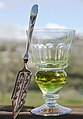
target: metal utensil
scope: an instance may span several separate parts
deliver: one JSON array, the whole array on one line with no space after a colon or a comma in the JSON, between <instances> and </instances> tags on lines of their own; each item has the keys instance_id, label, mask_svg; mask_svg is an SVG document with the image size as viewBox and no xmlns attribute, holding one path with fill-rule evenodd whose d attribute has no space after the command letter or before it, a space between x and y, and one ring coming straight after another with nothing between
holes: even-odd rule
<instances>
[{"instance_id":1,"label":"metal utensil","mask_svg":"<svg viewBox=\"0 0 83 119\"><path fill-rule=\"evenodd\" d=\"M29 24L28 35L28 42L26 46L26 50L24 55L23 58L24 62L24 66L23 69L18 72L16 79L14 88L11 99L12 99L13 113L13 115L14 119L16 118L22 108L24 104L26 99L27 93L31 78L32 74L31 72L27 67L28 57L29 57L28 53L29 47L31 40L32 35L35 23L38 11L38 5L36 4L32 7L31 11Z\"/></svg>"}]
</instances>

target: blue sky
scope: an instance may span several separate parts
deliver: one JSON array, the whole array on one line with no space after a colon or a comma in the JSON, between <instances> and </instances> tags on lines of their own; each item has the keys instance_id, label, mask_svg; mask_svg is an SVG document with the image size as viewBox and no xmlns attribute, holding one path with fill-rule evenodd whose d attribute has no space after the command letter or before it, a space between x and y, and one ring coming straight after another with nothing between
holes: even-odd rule
<instances>
[{"instance_id":1,"label":"blue sky","mask_svg":"<svg viewBox=\"0 0 83 119\"><path fill-rule=\"evenodd\" d=\"M67 28L74 29L81 33L83 33L83 0L0 0L0 37L5 38L10 38L15 37L19 39L20 38L26 37L25 35L25 31L28 26L29 16L31 8L35 3L38 4L39 8L39 11L37 19L35 28L40 28L38 27L45 28ZM4 34L3 36L1 35Z\"/></svg>"}]
</instances>

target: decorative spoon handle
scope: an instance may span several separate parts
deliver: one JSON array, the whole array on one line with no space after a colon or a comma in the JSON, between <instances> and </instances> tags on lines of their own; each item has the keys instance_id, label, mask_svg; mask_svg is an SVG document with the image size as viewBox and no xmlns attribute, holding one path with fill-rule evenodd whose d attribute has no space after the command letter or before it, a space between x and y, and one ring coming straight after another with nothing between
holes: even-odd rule
<instances>
[{"instance_id":1,"label":"decorative spoon handle","mask_svg":"<svg viewBox=\"0 0 83 119\"><path fill-rule=\"evenodd\" d=\"M24 60L28 60L28 52L31 40L34 27L37 15L38 11L38 5L36 4L32 7L31 11L29 25L29 29L25 32L27 32L28 41L26 47L26 51L23 58Z\"/></svg>"}]
</instances>

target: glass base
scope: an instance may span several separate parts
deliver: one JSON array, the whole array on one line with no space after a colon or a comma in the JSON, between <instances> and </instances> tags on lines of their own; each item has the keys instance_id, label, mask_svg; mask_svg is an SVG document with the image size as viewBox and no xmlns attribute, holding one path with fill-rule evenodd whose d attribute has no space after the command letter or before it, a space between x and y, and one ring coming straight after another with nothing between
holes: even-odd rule
<instances>
[{"instance_id":1,"label":"glass base","mask_svg":"<svg viewBox=\"0 0 83 119\"><path fill-rule=\"evenodd\" d=\"M41 106L32 110L31 111L32 114L44 116L57 116L67 114L71 112L72 110L71 109L67 107L61 106L58 104L55 105L55 107L48 107L47 104L45 104Z\"/></svg>"}]
</instances>

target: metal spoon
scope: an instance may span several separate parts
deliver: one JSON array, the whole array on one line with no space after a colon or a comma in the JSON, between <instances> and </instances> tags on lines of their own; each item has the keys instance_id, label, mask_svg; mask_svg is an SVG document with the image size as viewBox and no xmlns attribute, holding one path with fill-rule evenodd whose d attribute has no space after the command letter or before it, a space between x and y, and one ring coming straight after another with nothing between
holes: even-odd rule
<instances>
[{"instance_id":1,"label":"metal spoon","mask_svg":"<svg viewBox=\"0 0 83 119\"><path fill-rule=\"evenodd\" d=\"M36 4L32 7L31 11L29 24L28 35L28 42L26 46L26 51L23 57L24 62L24 66L22 70L19 71L17 75L15 84L11 99L12 99L13 113L13 115L14 119L16 118L22 108L24 104L26 99L27 93L31 78L32 74L31 71L27 68L28 56L29 58L28 52L30 44L33 31L37 15L38 11L38 5Z\"/></svg>"}]
</instances>

